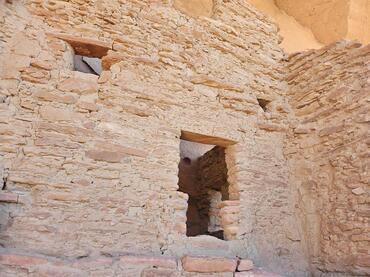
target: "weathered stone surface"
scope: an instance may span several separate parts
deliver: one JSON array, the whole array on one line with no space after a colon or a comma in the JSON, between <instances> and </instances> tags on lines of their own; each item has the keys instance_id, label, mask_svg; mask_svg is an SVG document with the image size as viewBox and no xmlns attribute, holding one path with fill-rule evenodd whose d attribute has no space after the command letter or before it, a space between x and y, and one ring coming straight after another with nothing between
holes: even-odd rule
<instances>
[{"instance_id":1,"label":"weathered stone surface","mask_svg":"<svg viewBox=\"0 0 370 277\"><path fill-rule=\"evenodd\" d=\"M46 264L48 261L42 258L27 255L17 254L12 254L0 253L0 264L14 266L26 267L43 264Z\"/></svg>"},{"instance_id":2,"label":"weathered stone surface","mask_svg":"<svg viewBox=\"0 0 370 277\"><path fill-rule=\"evenodd\" d=\"M353 253L358 253L367 247L363 217L367 212L362 208L368 182L364 177L364 159L362 154L368 147L365 138L368 132L361 123L356 122L368 105L362 93L362 87L369 87L368 81L369 75L363 67L363 52L367 48L351 42L337 42L324 49L310 53L301 53L291 58L288 64L291 74L288 81L291 86L289 92L290 102L295 112L296 120L310 126L310 132L301 132L290 139L287 149L288 157L291 168L293 184L299 184L298 189L301 198L296 204L302 211L303 232L309 235L306 242L311 257L320 257L317 261L321 270L325 269L330 272L336 268L354 275L361 275L368 270L366 265L357 265L356 259ZM354 74L345 75L349 67ZM300 74L302 68L305 68L305 75ZM330 63L332 70L327 67ZM353 231L357 230L354 236ZM319 75L315 74L320 71Z\"/></svg>"},{"instance_id":3,"label":"weathered stone surface","mask_svg":"<svg viewBox=\"0 0 370 277\"><path fill-rule=\"evenodd\" d=\"M232 272L236 270L237 263L237 259L231 259L219 257L212 257L190 256L186 256L181 259L184 270L190 272L208 273L217 272Z\"/></svg>"},{"instance_id":4,"label":"weathered stone surface","mask_svg":"<svg viewBox=\"0 0 370 277\"><path fill-rule=\"evenodd\" d=\"M180 275L181 274L177 271L173 270L155 269L146 269L142 271L141 276L142 277L179 277Z\"/></svg>"},{"instance_id":5,"label":"weathered stone surface","mask_svg":"<svg viewBox=\"0 0 370 277\"><path fill-rule=\"evenodd\" d=\"M257 269L255 270L254 270L243 272L236 272L234 276L237 277L284 277L282 276L270 273L269 272Z\"/></svg>"},{"instance_id":6,"label":"weathered stone surface","mask_svg":"<svg viewBox=\"0 0 370 277\"><path fill-rule=\"evenodd\" d=\"M124 156L124 155L121 154L116 152L104 151L94 150L90 150L85 153L86 157L99 161L114 162L119 163Z\"/></svg>"},{"instance_id":7,"label":"weathered stone surface","mask_svg":"<svg viewBox=\"0 0 370 277\"><path fill-rule=\"evenodd\" d=\"M177 261L174 259L169 257L165 257L145 256L141 256L125 255L120 258L120 261L125 265L149 265L154 267L167 268L172 268L176 269L177 267Z\"/></svg>"},{"instance_id":8,"label":"weathered stone surface","mask_svg":"<svg viewBox=\"0 0 370 277\"><path fill-rule=\"evenodd\" d=\"M195 17L202 16L206 16L210 17L212 15L214 6L213 0L200 0L196 1L192 0L175 0L174 2L174 6L182 12L186 13L187 15Z\"/></svg>"},{"instance_id":9,"label":"weathered stone surface","mask_svg":"<svg viewBox=\"0 0 370 277\"><path fill-rule=\"evenodd\" d=\"M41 117L47 120L52 121L71 121L75 118L76 114L71 111L65 110L66 109L57 108L49 106L44 106L40 108L40 113Z\"/></svg>"},{"instance_id":10,"label":"weathered stone surface","mask_svg":"<svg viewBox=\"0 0 370 277\"><path fill-rule=\"evenodd\" d=\"M224 147L226 147L237 143L238 142L227 139L216 137L209 136L205 135L201 135L196 133L194 133L187 131L182 131L181 134L181 139L205 144L216 145Z\"/></svg>"},{"instance_id":11,"label":"weathered stone surface","mask_svg":"<svg viewBox=\"0 0 370 277\"><path fill-rule=\"evenodd\" d=\"M48 35L58 38L67 42L74 48L75 54L80 55L91 57L96 57L100 58L106 55L108 51L108 50L112 49L112 43L101 41L94 39L87 38L77 37L73 35L58 33L48 33Z\"/></svg>"},{"instance_id":12,"label":"weathered stone surface","mask_svg":"<svg viewBox=\"0 0 370 277\"><path fill-rule=\"evenodd\" d=\"M212 12L189 16L171 1L36 1L16 1L11 5L0 1L0 167L6 172L0 180L2 192L19 192L18 203L0 202L0 244L3 250L16 249L31 256L30 265L16 266L4 262L0 270L6 276L38 276L37 267L46 274L56 274L60 262L60 272L82 273L91 276L139 276L144 269L175 269L175 265L145 258L122 258L122 251L151 257L197 255L237 257L249 257L256 263L288 276L303 276L336 273L364 275L367 270L366 256L368 245L367 227L368 157L368 64L370 48L351 42L339 42L322 49L286 56L279 45L278 27L244 1L212 1ZM209 194L210 209L201 211L212 220L204 226L204 236L190 237L186 236L190 195L179 190L180 139L224 146L223 170L214 170L209 176L226 183L227 192L214 191ZM107 65L101 76L74 71L73 58L74 53L105 56ZM206 273L202 276L232 276L235 264L227 259L217 265L228 266L229 272ZM45 259L42 255L29 253L49 254L46 264L32 265L32 259ZM203 273L181 271L184 276L199 276ZM224 240L209 236L213 230L217 232ZM64 35L50 36L50 31ZM264 106L260 99L271 101Z\"/></svg>"},{"instance_id":13,"label":"weathered stone surface","mask_svg":"<svg viewBox=\"0 0 370 277\"><path fill-rule=\"evenodd\" d=\"M15 203L19 202L18 201L18 194L14 193L4 192L0 192L0 202Z\"/></svg>"},{"instance_id":14,"label":"weathered stone surface","mask_svg":"<svg viewBox=\"0 0 370 277\"><path fill-rule=\"evenodd\" d=\"M237 270L240 271L248 271L253 269L254 267L253 261L252 261L248 259L241 259L238 263Z\"/></svg>"},{"instance_id":15,"label":"weathered stone surface","mask_svg":"<svg viewBox=\"0 0 370 277\"><path fill-rule=\"evenodd\" d=\"M97 76L90 74L93 77L89 78L86 78L72 77L65 80L59 83L57 88L62 91L69 92L73 92L81 94L86 94L97 93L98 87L98 80Z\"/></svg>"}]
</instances>

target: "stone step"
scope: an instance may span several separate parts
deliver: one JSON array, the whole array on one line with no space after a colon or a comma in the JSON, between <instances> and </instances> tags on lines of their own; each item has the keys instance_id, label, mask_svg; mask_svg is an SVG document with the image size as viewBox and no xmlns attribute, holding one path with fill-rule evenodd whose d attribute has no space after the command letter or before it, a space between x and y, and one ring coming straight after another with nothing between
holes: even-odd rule
<instances>
[{"instance_id":1,"label":"stone step","mask_svg":"<svg viewBox=\"0 0 370 277\"><path fill-rule=\"evenodd\" d=\"M225 277L280 277L275 275L254 267L252 261L244 259L210 256L185 256L179 259L173 257L142 255L123 253L117 253L110 255L97 255L93 257L66 259L52 257L19 250L9 249L2 249L0 252L0 272L4 272L5 276L21 276L25 272L32 272L33 276L64 276L68 277L81 276L91 276L98 272L104 276L123 276L154 277L186 277L190 276Z\"/></svg>"}]
</instances>

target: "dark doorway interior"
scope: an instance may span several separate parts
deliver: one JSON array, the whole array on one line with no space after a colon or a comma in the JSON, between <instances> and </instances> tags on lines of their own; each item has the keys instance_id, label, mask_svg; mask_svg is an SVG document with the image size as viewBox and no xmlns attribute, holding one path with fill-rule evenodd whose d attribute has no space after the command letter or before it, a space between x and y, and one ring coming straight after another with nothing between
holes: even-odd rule
<instances>
[{"instance_id":1,"label":"dark doorway interior","mask_svg":"<svg viewBox=\"0 0 370 277\"><path fill-rule=\"evenodd\" d=\"M229 199L228 191L227 170L225 159L225 148L218 146L202 144L186 141L181 141L180 147L181 159L179 165L179 190L189 195L187 215L187 236L209 235L214 236L220 239L224 239L220 213L220 205L222 201Z\"/></svg>"}]
</instances>

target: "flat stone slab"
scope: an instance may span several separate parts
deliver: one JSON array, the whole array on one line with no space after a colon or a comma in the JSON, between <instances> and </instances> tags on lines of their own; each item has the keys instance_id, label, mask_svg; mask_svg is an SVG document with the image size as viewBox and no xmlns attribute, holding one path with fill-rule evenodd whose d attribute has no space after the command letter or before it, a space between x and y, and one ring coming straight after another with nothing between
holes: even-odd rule
<instances>
[{"instance_id":1,"label":"flat stone slab","mask_svg":"<svg viewBox=\"0 0 370 277\"><path fill-rule=\"evenodd\" d=\"M238 268L237 266L238 271L249 271L253 269L254 267L253 261L246 259L242 259L239 261Z\"/></svg>"},{"instance_id":2,"label":"flat stone slab","mask_svg":"<svg viewBox=\"0 0 370 277\"><path fill-rule=\"evenodd\" d=\"M254 269L254 270L242 272L236 272L234 276L237 277L282 277L284 276L274 274L260 269Z\"/></svg>"},{"instance_id":3,"label":"flat stone slab","mask_svg":"<svg viewBox=\"0 0 370 277\"><path fill-rule=\"evenodd\" d=\"M126 255L120 258L120 262L121 262L125 265L147 265L155 267L176 269L177 267L177 262L175 258L167 257L147 256Z\"/></svg>"},{"instance_id":4,"label":"flat stone slab","mask_svg":"<svg viewBox=\"0 0 370 277\"><path fill-rule=\"evenodd\" d=\"M0 202L13 203L18 203L18 194L9 192L1 192L0 195Z\"/></svg>"},{"instance_id":5,"label":"flat stone slab","mask_svg":"<svg viewBox=\"0 0 370 277\"><path fill-rule=\"evenodd\" d=\"M215 257L193 256L184 256L181 260L184 271L191 272L207 273L222 272L232 272L236 270L237 265L237 261L236 259L220 257Z\"/></svg>"}]
</instances>

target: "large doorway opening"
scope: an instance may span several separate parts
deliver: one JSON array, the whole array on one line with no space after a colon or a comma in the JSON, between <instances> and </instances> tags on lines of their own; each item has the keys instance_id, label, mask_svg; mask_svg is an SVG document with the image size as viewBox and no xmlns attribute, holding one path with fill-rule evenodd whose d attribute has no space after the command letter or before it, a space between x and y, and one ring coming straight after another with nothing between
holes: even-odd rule
<instances>
[{"instance_id":1,"label":"large doorway opening","mask_svg":"<svg viewBox=\"0 0 370 277\"><path fill-rule=\"evenodd\" d=\"M187 236L209 235L222 239L230 238L230 236L225 236L225 225L229 225L233 223L228 221L230 217L225 206L230 203L229 190L228 174L225 151L227 146L236 143L231 141L187 132L182 132L180 144L179 183L179 191L186 193L189 197L188 202L188 207L186 216Z\"/></svg>"}]
</instances>

